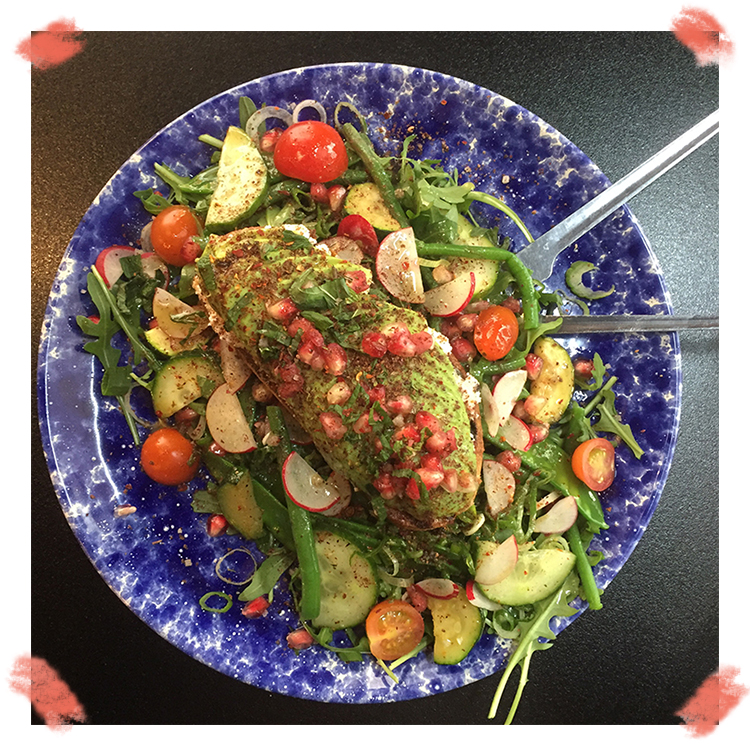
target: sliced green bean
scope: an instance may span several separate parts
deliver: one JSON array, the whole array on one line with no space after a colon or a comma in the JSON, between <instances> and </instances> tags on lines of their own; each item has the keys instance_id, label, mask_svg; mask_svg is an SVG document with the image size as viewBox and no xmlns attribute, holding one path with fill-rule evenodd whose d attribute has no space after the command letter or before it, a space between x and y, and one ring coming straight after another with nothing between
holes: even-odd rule
<instances>
[{"instance_id":1,"label":"sliced green bean","mask_svg":"<svg viewBox=\"0 0 750 756\"><path fill-rule=\"evenodd\" d=\"M301 594L299 606L299 612L301 620L312 620L320 614L320 568L315 545L315 534L309 513L300 507L287 496L287 506L299 567L301 583ZM266 408L271 431L279 437L279 457L281 465L292 450L286 426L284 422L280 407L274 405Z\"/></svg>"},{"instance_id":2,"label":"sliced green bean","mask_svg":"<svg viewBox=\"0 0 750 756\"><path fill-rule=\"evenodd\" d=\"M520 290L524 319L524 328L528 330L537 328L539 324L539 301L531 273L512 251L496 247L482 247L466 245L435 243L425 243L417 241L417 252L420 257L458 257L462 258L491 260L505 263L517 282Z\"/></svg>"},{"instance_id":3,"label":"sliced green bean","mask_svg":"<svg viewBox=\"0 0 750 756\"><path fill-rule=\"evenodd\" d=\"M576 557L576 564L585 596L590 608L594 610L598 610L602 608L602 604L599 589L595 582L592 569L582 542L578 527L576 523L567 531L566 535L572 551Z\"/></svg>"},{"instance_id":4,"label":"sliced green bean","mask_svg":"<svg viewBox=\"0 0 750 756\"><path fill-rule=\"evenodd\" d=\"M367 171L378 188L389 210L402 228L408 227L410 223L396 196L394 187L388 175L382 165L381 160L375 152L371 142L367 136L361 132L351 123L343 123L340 128L343 135L356 153L362 160Z\"/></svg>"}]
</instances>

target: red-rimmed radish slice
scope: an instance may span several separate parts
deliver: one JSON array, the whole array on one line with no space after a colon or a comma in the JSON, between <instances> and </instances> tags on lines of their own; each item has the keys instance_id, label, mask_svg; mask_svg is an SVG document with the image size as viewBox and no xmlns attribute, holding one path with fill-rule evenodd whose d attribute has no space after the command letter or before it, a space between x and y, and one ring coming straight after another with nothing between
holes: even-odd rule
<instances>
[{"instance_id":1,"label":"red-rimmed radish slice","mask_svg":"<svg viewBox=\"0 0 750 756\"><path fill-rule=\"evenodd\" d=\"M513 500L515 492L515 478L505 465L495 460L484 460L482 467L483 479L487 501L487 512L492 517L496 517L509 507Z\"/></svg>"},{"instance_id":2,"label":"red-rimmed radish slice","mask_svg":"<svg viewBox=\"0 0 750 756\"><path fill-rule=\"evenodd\" d=\"M152 304L153 314L159 327L169 336L176 339L185 339L195 330L195 323L173 321L174 316L186 316L198 312L195 308L187 304L163 288L155 288Z\"/></svg>"},{"instance_id":3,"label":"red-rimmed radish slice","mask_svg":"<svg viewBox=\"0 0 750 756\"><path fill-rule=\"evenodd\" d=\"M518 560L518 544L514 535L500 543L493 541L479 541L475 575L475 581L481 585L493 585L500 582L512 572Z\"/></svg>"},{"instance_id":4,"label":"red-rimmed radish slice","mask_svg":"<svg viewBox=\"0 0 750 756\"><path fill-rule=\"evenodd\" d=\"M536 519L534 526L534 532L542 533L546 535L563 533L570 529L575 522L578 516L578 508L575 496L565 496L554 503L548 512Z\"/></svg>"},{"instance_id":5,"label":"red-rimmed radish slice","mask_svg":"<svg viewBox=\"0 0 750 756\"><path fill-rule=\"evenodd\" d=\"M115 245L106 248L100 252L94 265L107 286L111 287L122 274L121 258L139 253L141 251L132 247L121 245Z\"/></svg>"},{"instance_id":6,"label":"red-rimmed radish slice","mask_svg":"<svg viewBox=\"0 0 750 756\"><path fill-rule=\"evenodd\" d=\"M351 501L352 493L351 485L347 479L334 471L328 478L328 483L339 491L340 497L332 506L320 513L326 516L332 517L336 517L348 507Z\"/></svg>"},{"instance_id":7,"label":"red-rimmed radish slice","mask_svg":"<svg viewBox=\"0 0 750 756\"><path fill-rule=\"evenodd\" d=\"M489 611L494 611L502 608L502 605L487 598L475 580L469 580L467 583L465 588L468 601L475 606L485 609Z\"/></svg>"},{"instance_id":8,"label":"red-rimmed radish slice","mask_svg":"<svg viewBox=\"0 0 750 756\"><path fill-rule=\"evenodd\" d=\"M515 449L521 451L527 451L531 446L533 442L532 434L528 425L517 417L511 414L506 422L498 431L497 437L507 443Z\"/></svg>"},{"instance_id":9,"label":"red-rimmed radish slice","mask_svg":"<svg viewBox=\"0 0 750 756\"><path fill-rule=\"evenodd\" d=\"M497 434L500 426L500 415L492 391L487 384L482 383L480 390L482 409L482 416L485 422L489 435L493 437Z\"/></svg>"},{"instance_id":10,"label":"red-rimmed radish slice","mask_svg":"<svg viewBox=\"0 0 750 756\"><path fill-rule=\"evenodd\" d=\"M247 362L238 350L232 346L222 337L219 342L219 350L222 372L225 380L231 391L235 392L242 388L252 373Z\"/></svg>"},{"instance_id":11,"label":"red-rimmed radish slice","mask_svg":"<svg viewBox=\"0 0 750 756\"><path fill-rule=\"evenodd\" d=\"M231 453L244 453L254 450L257 446L252 430L242 408L238 397L225 382L216 388L207 401L205 413L206 422L210 433L215 442L225 451Z\"/></svg>"},{"instance_id":12,"label":"red-rimmed radish slice","mask_svg":"<svg viewBox=\"0 0 750 756\"><path fill-rule=\"evenodd\" d=\"M453 598L459 594L460 590L459 586L451 580L446 578L428 578L416 583L416 588L429 597L440 599L449 599Z\"/></svg>"},{"instance_id":13,"label":"red-rimmed radish slice","mask_svg":"<svg viewBox=\"0 0 750 756\"><path fill-rule=\"evenodd\" d=\"M298 452L292 452L286 459L282 467L282 481L287 494L293 502L304 509L315 512L324 512L334 506L340 498L340 493L337 487L330 481L324 480Z\"/></svg>"},{"instance_id":14,"label":"red-rimmed radish slice","mask_svg":"<svg viewBox=\"0 0 750 756\"><path fill-rule=\"evenodd\" d=\"M343 237L359 242L364 253L371 257L376 257L379 244L377 234L371 223L361 215L354 214L343 217L338 227L337 235Z\"/></svg>"},{"instance_id":15,"label":"red-rimmed radish slice","mask_svg":"<svg viewBox=\"0 0 750 756\"><path fill-rule=\"evenodd\" d=\"M552 491L537 501L536 507L538 511L547 507L562 497L562 493L556 491Z\"/></svg>"},{"instance_id":16,"label":"red-rimmed radish slice","mask_svg":"<svg viewBox=\"0 0 750 756\"><path fill-rule=\"evenodd\" d=\"M380 282L391 295L402 301L410 303L422 303L426 300L418 260L415 239L413 229L408 226L388 234L379 245L375 262L376 273Z\"/></svg>"},{"instance_id":17,"label":"red-rimmed radish slice","mask_svg":"<svg viewBox=\"0 0 750 756\"><path fill-rule=\"evenodd\" d=\"M518 399L527 381L528 374L525 368L506 372L497 382L493 390L492 394L497 410L499 418L499 423L498 428L504 426L507 422ZM491 435L494 436L497 431Z\"/></svg>"},{"instance_id":18,"label":"red-rimmed radish slice","mask_svg":"<svg viewBox=\"0 0 750 756\"><path fill-rule=\"evenodd\" d=\"M470 271L465 271L446 283L429 290L424 294L424 302L425 308L431 315L442 317L450 317L462 312L471 300L475 293L476 279L474 273Z\"/></svg>"}]
</instances>

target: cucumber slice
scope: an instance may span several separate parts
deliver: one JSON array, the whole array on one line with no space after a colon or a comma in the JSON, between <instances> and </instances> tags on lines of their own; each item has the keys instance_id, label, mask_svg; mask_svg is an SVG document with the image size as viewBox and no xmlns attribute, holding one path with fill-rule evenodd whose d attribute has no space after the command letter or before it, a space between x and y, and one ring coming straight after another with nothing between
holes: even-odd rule
<instances>
[{"instance_id":1,"label":"cucumber slice","mask_svg":"<svg viewBox=\"0 0 750 756\"><path fill-rule=\"evenodd\" d=\"M156 374L151 392L154 409L159 418L168 418L200 397L209 394L214 387L223 382L223 377L220 369L214 360L202 352L190 352L177 355L167 362Z\"/></svg>"},{"instance_id":2,"label":"cucumber slice","mask_svg":"<svg viewBox=\"0 0 750 756\"><path fill-rule=\"evenodd\" d=\"M175 339L171 337L158 326L155 326L146 330L144 334L147 342L157 351L161 354L170 357L174 356L182 352L194 350L208 341L209 334L202 332L197 335L184 340Z\"/></svg>"},{"instance_id":3,"label":"cucumber slice","mask_svg":"<svg viewBox=\"0 0 750 756\"><path fill-rule=\"evenodd\" d=\"M257 148L245 131L234 126L230 126L227 131L221 152L217 174L217 182L210 203L205 222L206 230L211 233L225 233L234 229L253 214L265 195L267 186L267 167Z\"/></svg>"},{"instance_id":4,"label":"cucumber slice","mask_svg":"<svg viewBox=\"0 0 750 756\"><path fill-rule=\"evenodd\" d=\"M504 605L520 605L531 604L546 598L559 588L574 567L576 559L572 552L555 549L530 549L520 554L513 572L500 582L492 585L480 585L482 592L491 600Z\"/></svg>"},{"instance_id":5,"label":"cucumber slice","mask_svg":"<svg viewBox=\"0 0 750 756\"><path fill-rule=\"evenodd\" d=\"M475 279L475 290L474 299L480 299L491 289L497 280L499 265L497 261L460 258L453 258L444 263L455 277L464 272L469 271L474 273ZM459 215L456 243L470 246L489 247L494 246L486 235L473 236L471 232L474 227L465 217Z\"/></svg>"},{"instance_id":6,"label":"cucumber slice","mask_svg":"<svg viewBox=\"0 0 750 756\"><path fill-rule=\"evenodd\" d=\"M436 664L449 665L457 664L466 657L482 634L483 623L480 609L469 602L464 589L460 588L458 595L450 599L443 599L428 597L428 607L432 615L434 634L434 660Z\"/></svg>"},{"instance_id":7,"label":"cucumber slice","mask_svg":"<svg viewBox=\"0 0 750 756\"><path fill-rule=\"evenodd\" d=\"M382 232L391 232L399 229L400 225L388 209L378 188L374 183L367 183L353 185L347 193L344 204L344 211L346 215L360 215L370 222L375 229Z\"/></svg>"},{"instance_id":8,"label":"cucumber slice","mask_svg":"<svg viewBox=\"0 0 750 756\"><path fill-rule=\"evenodd\" d=\"M320 566L321 594L320 613L312 622L315 626L336 629L352 627L364 622L370 610L377 602L377 584L373 568L369 562L352 543L339 536L327 531L318 531L316 535L316 549Z\"/></svg>"},{"instance_id":9,"label":"cucumber slice","mask_svg":"<svg viewBox=\"0 0 750 756\"><path fill-rule=\"evenodd\" d=\"M231 526L235 528L244 538L252 540L260 536L263 529L262 511L256 501L252 479L249 473L244 473L236 484L226 483L220 486L217 491L218 499L222 512Z\"/></svg>"}]
</instances>

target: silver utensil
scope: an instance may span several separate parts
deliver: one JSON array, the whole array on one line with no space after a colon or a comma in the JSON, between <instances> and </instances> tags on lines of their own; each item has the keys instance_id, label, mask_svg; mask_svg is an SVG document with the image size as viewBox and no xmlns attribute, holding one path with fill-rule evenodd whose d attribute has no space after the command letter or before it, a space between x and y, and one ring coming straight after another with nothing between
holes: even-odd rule
<instances>
[{"instance_id":1,"label":"silver utensil","mask_svg":"<svg viewBox=\"0 0 750 756\"><path fill-rule=\"evenodd\" d=\"M715 329L719 327L719 316L690 316L686 317L667 315L627 315L575 316L562 316L562 324L555 332L561 334L595 333L600 332L621 332L625 333L648 332L664 332L679 331L685 329ZM558 320L561 316L542 316L542 322L551 322Z\"/></svg>"},{"instance_id":2,"label":"silver utensil","mask_svg":"<svg viewBox=\"0 0 750 756\"><path fill-rule=\"evenodd\" d=\"M530 269L537 280L543 281L551 275L556 256L622 205L704 143L719 131L719 111L717 110L654 155L533 242L518 252L518 258Z\"/></svg>"}]
</instances>

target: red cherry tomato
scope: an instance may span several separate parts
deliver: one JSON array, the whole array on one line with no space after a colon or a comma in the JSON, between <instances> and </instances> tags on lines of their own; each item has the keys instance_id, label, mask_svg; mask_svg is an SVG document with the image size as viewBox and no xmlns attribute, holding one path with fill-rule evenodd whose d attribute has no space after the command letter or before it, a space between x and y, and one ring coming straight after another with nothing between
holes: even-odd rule
<instances>
[{"instance_id":1,"label":"red cherry tomato","mask_svg":"<svg viewBox=\"0 0 750 756\"><path fill-rule=\"evenodd\" d=\"M175 205L161 211L154 219L151 228L151 241L155 252L166 262L172 265L181 266L194 261L195 255L192 245L185 243L190 241L191 237L198 235L200 231L198 222L188 207L181 205Z\"/></svg>"},{"instance_id":2,"label":"red cherry tomato","mask_svg":"<svg viewBox=\"0 0 750 756\"><path fill-rule=\"evenodd\" d=\"M337 236L345 237L361 243L363 251L366 255L374 258L377 252L379 245L379 241L374 228L370 222L361 215L352 214L344 217L339 224L337 231Z\"/></svg>"},{"instance_id":3,"label":"red cherry tomato","mask_svg":"<svg viewBox=\"0 0 750 756\"><path fill-rule=\"evenodd\" d=\"M598 492L605 490L612 484L615 473L615 451L611 442L604 438L594 438L580 444L573 453L571 461L574 474L592 490Z\"/></svg>"},{"instance_id":4,"label":"red cherry tomato","mask_svg":"<svg viewBox=\"0 0 750 756\"><path fill-rule=\"evenodd\" d=\"M201 461L196 453L194 444L173 428L162 428L155 431L147 437L141 448L141 465L145 473L154 481L167 485L180 485L189 481L196 475Z\"/></svg>"},{"instance_id":5,"label":"red cherry tomato","mask_svg":"<svg viewBox=\"0 0 750 756\"><path fill-rule=\"evenodd\" d=\"M519 328L517 317L513 311L503 305L494 305L480 312L475 325L474 334L474 343L478 351L488 360L499 360L508 354L518 338Z\"/></svg>"},{"instance_id":6,"label":"red cherry tomato","mask_svg":"<svg viewBox=\"0 0 750 756\"><path fill-rule=\"evenodd\" d=\"M384 661L393 661L414 650L421 640L424 634L424 623L421 614L410 604L405 601L397 600L386 600L376 605L370 612L366 620L366 631L370 644L370 649L375 657Z\"/></svg>"},{"instance_id":7,"label":"red cherry tomato","mask_svg":"<svg viewBox=\"0 0 750 756\"><path fill-rule=\"evenodd\" d=\"M326 183L339 177L348 168L348 158L343 140L337 131L331 125L318 121L300 121L292 125L283 132L276 143L274 151L274 164L278 171L288 177L311 183Z\"/></svg>"}]
</instances>

